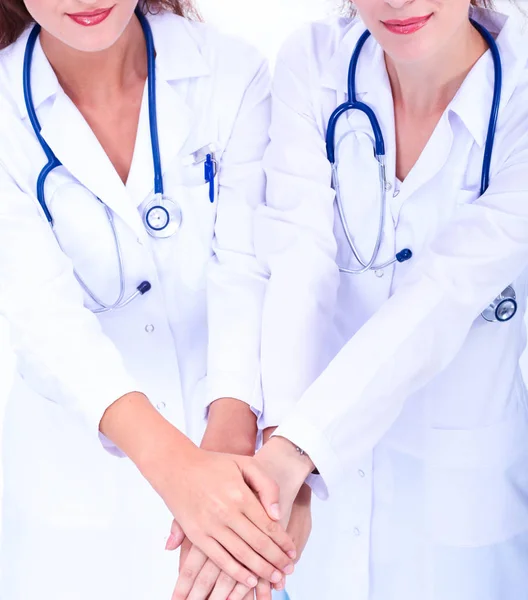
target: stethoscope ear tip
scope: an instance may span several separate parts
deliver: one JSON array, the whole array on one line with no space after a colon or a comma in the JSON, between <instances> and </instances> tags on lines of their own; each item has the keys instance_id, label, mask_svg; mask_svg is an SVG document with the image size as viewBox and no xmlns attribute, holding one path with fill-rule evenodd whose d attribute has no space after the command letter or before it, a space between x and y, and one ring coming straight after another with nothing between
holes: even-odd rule
<instances>
[{"instance_id":1,"label":"stethoscope ear tip","mask_svg":"<svg viewBox=\"0 0 528 600\"><path fill-rule=\"evenodd\" d=\"M148 281L144 281L137 287L137 291L142 295L143 295L149 291L150 291L151 287L152 287L150 282Z\"/></svg>"},{"instance_id":2,"label":"stethoscope ear tip","mask_svg":"<svg viewBox=\"0 0 528 600\"><path fill-rule=\"evenodd\" d=\"M396 255L396 260L400 263L402 263L407 261L411 259L413 255L411 250L409 249L403 249L397 254Z\"/></svg>"}]
</instances>

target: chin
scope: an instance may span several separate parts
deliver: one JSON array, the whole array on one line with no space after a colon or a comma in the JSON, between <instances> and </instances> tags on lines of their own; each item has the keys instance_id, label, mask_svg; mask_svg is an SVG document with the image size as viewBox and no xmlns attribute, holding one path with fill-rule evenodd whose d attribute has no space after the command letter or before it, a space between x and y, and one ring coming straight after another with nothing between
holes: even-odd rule
<instances>
[{"instance_id":1,"label":"chin","mask_svg":"<svg viewBox=\"0 0 528 600\"><path fill-rule=\"evenodd\" d=\"M115 32L111 31L104 32L100 31L98 32L92 31L81 32L81 34L77 31L75 34L61 37L62 42L73 49L81 52L92 53L101 52L110 48L116 43L119 38L119 34Z\"/></svg>"},{"instance_id":2,"label":"chin","mask_svg":"<svg viewBox=\"0 0 528 600\"><path fill-rule=\"evenodd\" d=\"M431 40L410 40L392 41L386 44L381 44L385 52L391 59L394 63L409 64L426 60L430 56L434 53L434 45Z\"/></svg>"}]
</instances>

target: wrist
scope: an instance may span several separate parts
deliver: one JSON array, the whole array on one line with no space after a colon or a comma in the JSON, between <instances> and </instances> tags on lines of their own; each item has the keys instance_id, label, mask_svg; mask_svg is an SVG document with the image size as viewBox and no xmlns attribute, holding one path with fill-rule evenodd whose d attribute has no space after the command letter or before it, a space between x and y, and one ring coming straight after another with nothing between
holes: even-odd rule
<instances>
[{"instance_id":1,"label":"wrist","mask_svg":"<svg viewBox=\"0 0 528 600\"><path fill-rule=\"evenodd\" d=\"M143 476L157 489L169 475L169 471L184 463L197 448L189 439L160 415L144 394L132 392L119 399L110 406L104 414L100 424L100 431L121 449L138 468Z\"/></svg>"},{"instance_id":2,"label":"wrist","mask_svg":"<svg viewBox=\"0 0 528 600\"><path fill-rule=\"evenodd\" d=\"M214 452L250 456L255 455L256 443L256 437L249 435L240 433L234 437L230 430L225 430L219 426L208 426L200 445L201 449Z\"/></svg>"},{"instance_id":3,"label":"wrist","mask_svg":"<svg viewBox=\"0 0 528 600\"><path fill-rule=\"evenodd\" d=\"M306 454L301 454L295 445L285 438L275 436L270 439L257 454L257 458L276 481L284 494L293 501L297 495L304 482L315 466Z\"/></svg>"},{"instance_id":4,"label":"wrist","mask_svg":"<svg viewBox=\"0 0 528 600\"><path fill-rule=\"evenodd\" d=\"M312 492L311 488L304 482L300 489L294 502L294 505L307 507L311 506Z\"/></svg>"},{"instance_id":5,"label":"wrist","mask_svg":"<svg viewBox=\"0 0 528 600\"><path fill-rule=\"evenodd\" d=\"M222 398L212 403L209 408L208 423L202 442L201 447L208 450L235 454L254 455L258 430L256 417L249 406L244 402L231 398Z\"/></svg>"},{"instance_id":6,"label":"wrist","mask_svg":"<svg viewBox=\"0 0 528 600\"><path fill-rule=\"evenodd\" d=\"M233 427L242 427L248 431L254 432L255 436L257 432L257 418L248 404L238 399L225 397L218 399L211 403L208 408L208 423L218 424L228 428L229 424Z\"/></svg>"},{"instance_id":7,"label":"wrist","mask_svg":"<svg viewBox=\"0 0 528 600\"><path fill-rule=\"evenodd\" d=\"M137 468L158 494L163 498L174 489L175 482L182 482L185 478L185 472L193 469L205 453L176 429L171 426L171 430L159 431L157 442L143 449L141 459L135 462Z\"/></svg>"}]
</instances>

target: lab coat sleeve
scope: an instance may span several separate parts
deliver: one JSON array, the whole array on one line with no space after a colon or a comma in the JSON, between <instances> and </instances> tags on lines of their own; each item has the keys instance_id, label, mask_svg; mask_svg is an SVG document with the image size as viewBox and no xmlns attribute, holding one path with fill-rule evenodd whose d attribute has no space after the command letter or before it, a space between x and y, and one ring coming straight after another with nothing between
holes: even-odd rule
<instances>
[{"instance_id":1,"label":"lab coat sleeve","mask_svg":"<svg viewBox=\"0 0 528 600\"><path fill-rule=\"evenodd\" d=\"M264 201L265 183L261 157L268 142L270 102L268 65L249 47L244 60L253 62L255 66L249 78L227 145L220 161L218 176L219 183L217 215L213 245L214 255L209 267L207 292L209 335L207 391L206 405L220 398L231 397L247 403L259 418L262 412L262 398L260 378L260 349L262 305L267 276L256 260L253 235L254 213L256 207Z\"/></svg>"},{"instance_id":2,"label":"lab coat sleeve","mask_svg":"<svg viewBox=\"0 0 528 600\"><path fill-rule=\"evenodd\" d=\"M278 56L272 89L272 122L270 132L271 141L265 155L264 163L267 179L266 205L258 210L256 224L256 238L257 256L270 275L263 312L262 375L265 427L276 426L328 364L331 357L328 336L331 329L339 279L336 263L336 244L333 232L334 214L334 192L331 186L331 170L326 156L323 125L314 111L313 82L316 75L308 58L310 38L301 30L285 44Z\"/></svg>"},{"instance_id":3,"label":"lab coat sleeve","mask_svg":"<svg viewBox=\"0 0 528 600\"><path fill-rule=\"evenodd\" d=\"M120 451L99 431L99 423L106 409L121 396L139 388L125 369L120 355L112 343L103 333L96 317L84 307L81 289L74 277L71 262L61 251L36 201L26 190L22 190L0 162L0 297L0 314L8 320L11 342L17 357L18 370L29 386L48 400L60 404L82 421L112 454L121 455Z\"/></svg>"},{"instance_id":4,"label":"lab coat sleeve","mask_svg":"<svg viewBox=\"0 0 528 600\"><path fill-rule=\"evenodd\" d=\"M474 203L460 206L452 219L438 234L410 271L408 276L394 294L342 349L324 372L306 392L282 423L276 433L293 441L308 452L317 466L330 490L358 458L372 449L396 419L408 397L429 382L450 363L461 347L474 321L491 301L527 268L528 258L528 133L521 133L513 138L511 153L494 175L488 191Z\"/></svg>"}]
</instances>

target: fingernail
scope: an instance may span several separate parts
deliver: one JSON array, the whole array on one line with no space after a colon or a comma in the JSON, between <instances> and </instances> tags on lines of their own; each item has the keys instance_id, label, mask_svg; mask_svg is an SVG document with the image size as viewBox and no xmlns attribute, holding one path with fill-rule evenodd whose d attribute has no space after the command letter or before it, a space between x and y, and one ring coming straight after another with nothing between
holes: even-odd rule
<instances>
[{"instance_id":1,"label":"fingernail","mask_svg":"<svg viewBox=\"0 0 528 600\"><path fill-rule=\"evenodd\" d=\"M251 576L247 578L247 585L251 588L253 588L257 586L258 581L256 577L252 576Z\"/></svg>"},{"instance_id":2,"label":"fingernail","mask_svg":"<svg viewBox=\"0 0 528 600\"><path fill-rule=\"evenodd\" d=\"M282 579L282 575L280 572L276 571L275 571L272 573L271 580L272 583L279 583Z\"/></svg>"},{"instance_id":3,"label":"fingernail","mask_svg":"<svg viewBox=\"0 0 528 600\"><path fill-rule=\"evenodd\" d=\"M297 557L296 551L292 550L287 553L289 557L293 560Z\"/></svg>"},{"instance_id":4,"label":"fingernail","mask_svg":"<svg viewBox=\"0 0 528 600\"><path fill-rule=\"evenodd\" d=\"M171 550L173 545L174 545L175 539L174 535L171 533L168 538L166 543L165 550Z\"/></svg>"},{"instance_id":5,"label":"fingernail","mask_svg":"<svg viewBox=\"0 0 528 600\"><path fill-rule=\"evenodd\" d=\"M280 518L280 508L279 504L272 504L270 508L270 513L272 517L273 518L277 520L281 519Z\"/></svg>"},{"instance_id":6,"label":"fingernail","mask_svg":"<svg viewBox=\"0 0 528 600\"><path fill-rule=\"evenodd\" d=\"M290 575L293 573L294 569L294 565L290 564L284 568L284 572L286 575Z\"/></svg>"},{"instance_id":7,"label":"fingernail","mask_svg":"<svg viewBox=\"0 0 528 600\"><path fill-rule=\"evenodd\" d=\"M277 591L282 591L285 587L285 583L283 579L280 583L276 584L274 584L274 589Z\"/></svg>"}]
</instances>

